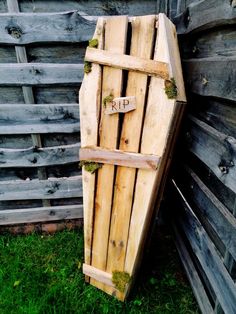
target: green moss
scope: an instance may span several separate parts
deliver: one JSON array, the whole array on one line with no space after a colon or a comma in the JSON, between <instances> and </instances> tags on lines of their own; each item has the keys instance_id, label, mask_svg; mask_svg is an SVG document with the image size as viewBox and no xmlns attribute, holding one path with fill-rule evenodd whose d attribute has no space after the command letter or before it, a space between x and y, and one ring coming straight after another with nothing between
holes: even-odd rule
<instances>
[{"instance_id":1,"label":"green moss","mask_svg":"<svg viewBox=\"0 0 236 314\"><path fill-rule=\"evenodd\" d=\"M80 167L84 166L85 170L93 174L93 172L94 174L96 170L102 167L102 164L100 163L98 163L90 161L80 161Z\"/></svg>"},{"instance_id":2,"label":"green moss","mask_svg":"<svg viewBox=\"0 0 236 314\"><path fill-rule=\"evenodd\" d=\"M175 99L177 97L178 91L177 93L177 88L176 83L174 78L169 79L171 80L165 80L165 92L168 98L171 99Z\"/></svg>"},{"instance_id":3,"label":"green moss","mask_svg":"<svg viewBox=\"0 0 236 314\"><path fill-rule=\"evenodd\" d=\"M105 108L106 106L106 104L112 102L114 98L115 97L111 94L107 96L103 99L103 104Z\"/></svg>"},{"instance_id":4,"label":"green moss","mask_svg":"<svg viewBox=\"0 0 236 314\"><path fill-rule=\"evenodd\" d=\"M84 66L84 73L86 73L87 74L91 72L92 68L92 63L87 61L85 61Z\"/></svg>"},{"instance_id":5,"label":"green moss","mask_svg":"<svg viewBox=\"0 0 236 314\"><path fill-rule=\"evenodd\" d=\"M121 292L124 292L127 284L129 283L131 279L130 275L126 272L117 271L113 271L112 274L112 281L115 286L115 288Z\"/></svg>"},{"instance_id":6,"label":"green moss","mask_svg":"<svg viewBox=\"0 0 236 314\"><path fill-rule=\"evenodd\" d=\"M94 38L94 39L89 40L89 47L93 48L97 48L98 46L98 39Z\"/></svg>"}]
</instances>

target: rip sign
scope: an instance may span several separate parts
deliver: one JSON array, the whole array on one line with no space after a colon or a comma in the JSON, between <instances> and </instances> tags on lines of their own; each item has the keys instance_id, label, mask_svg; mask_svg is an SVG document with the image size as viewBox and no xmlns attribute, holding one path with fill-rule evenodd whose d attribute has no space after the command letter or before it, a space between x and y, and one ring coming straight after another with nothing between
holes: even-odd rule
<instances>
[{"instance_id":1,"label":"rip sign","mask_svg":"<svg viewBox=\"0 0 236 314\"><path fill-rule=\"evenodd\" d=\"M106 105L105 114L106 114L125 113L136 109L136 100L135 96L129 96L125 97L120 97L114 98L111 102L107 102Z\"/></svg>"}]
</instances>

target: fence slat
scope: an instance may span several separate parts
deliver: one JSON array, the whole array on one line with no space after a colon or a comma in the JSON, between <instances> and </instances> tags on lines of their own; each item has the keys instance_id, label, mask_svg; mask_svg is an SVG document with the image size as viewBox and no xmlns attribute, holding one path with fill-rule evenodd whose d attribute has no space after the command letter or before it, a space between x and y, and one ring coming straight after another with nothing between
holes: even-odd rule
<instances>
[{"instance_id":1,"label":"fence slat","mask_svg":"<svg viewBox=\"0 0 236 314\"><path fill-rule=\"evenodd\" d=\"M0 225L18 224L23 223L29 223L47 221L52 221L68 219L78 219L83 218L83 205L64 205L62 206L45 207L31 208L22 209L2 210L0 212Z\"/></svg>"},{"instance_id":2,"label":"fence slat","mask_svg":"<svg viewBox=\"0 0 236 314\"><path fill-rule=\"evenodd\" d=\"M6 64L0 64L0 85L6 86L11 85L26 85L30 86L39 85L46 85L67 84L71 85L81 83L84 75L83 64L72 64L34 63L20 63L16 64L12 63Z\"/></svg>"},{"instance_id":3,"label":"fence slat","mask_svg":"<svg viewBox=\"0 0 236 314\"><path fill-rule=\"evenodd\" d=\"M82 181L81 176L74 176L76 177L64 178L50 178L47 180L26 180L4 181L0 181L0 201L17 200L49 199L67 198L78 197L82 197Z\"/></svg>"}]
</instances>

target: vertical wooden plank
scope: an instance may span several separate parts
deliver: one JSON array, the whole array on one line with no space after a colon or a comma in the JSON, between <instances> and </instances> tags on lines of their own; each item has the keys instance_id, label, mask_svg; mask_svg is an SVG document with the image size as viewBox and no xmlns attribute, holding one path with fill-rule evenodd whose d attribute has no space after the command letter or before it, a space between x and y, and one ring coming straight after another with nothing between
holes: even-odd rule
<instances>
[{"instance_id":1,"label":"vertical wooden plank","mask_svg":"<svg viewBox=\"0 0 236 314\"><path fill-rule=\"evenodd\" d=\"M97 145L98 137L98 128L100 111L101 93L101 66L93 63L91 72L85 75L79 93L80 115L81 142L81 146L93 145ZM84 219L84 254L86 264L90 265L91 261L92 230L93 226L95 186L96 175L86 171L82 168L83 188L83 197ZM93 38L98 40L98 48L103 50L104 40L104 24L105 22L103 18L99 18L97 24ZM88 282L88 277L86 279Z\"/></svg>"},{"instance_id":2,"label":"vertical wooden plank","mask_svg":"<svg viewBox=\"0 0 236 314\"><path fill-rule=\"evenodd\" d=\"M24 86L22 86L22 90L24 98L26 104L34 104L35 102L32 87ZM18 63L26 63L28 62L27 57L26 48L22 46L16 46L15 49ZM18 0L7 0L8 11L11 12L19 12L19 9ZM35 135L31 135L32 141L34 146L41 147L42 147L42 144L40 135L34 134ZM47 179L47 174L45 169L41 168L39 169L38 170L38 176L40 180L44 180ZM50 200L42 200L43 206L50 206Z\"/></svg>"},{"instance_id":3,"label":"vertical wooden plank","mask_svg":"<svg viewBox=\"0 0 236 314\"><path fill-rule=\"evenodd\" d=\"M106 270L107 247L108 243L109 225L111 210L113 190L114 174L115 167L111 165L103 165L103 167L98 170L94 222L94 228L92 250L92 266L93 266L101 270ZM125 53L126 45L126 40L128 20L127 16L120 16L107 19L105 27L105 50L107 50L118 53ZM102 104L99 134L99 143L101 147L108 148L117 148L119 115L108 115L104 114L104 108ZM103 70L102 95L102 100L107 96L112 95L115 97L120 97L122 90L122 70L115 69L108 67L104 67ZM103 284L91 279L91 284L99 288L103 288Z\"/></svg>"},{"instance_id":4,"label":"vertical wooden plank","mask_svg":"<svg viewBox=\"0 0 236 314\"><path fill-rule=\"evenodd\" d=\"M116 179L114 187L114 194L108 251L107 268L107 272L117 271L123 271L128 237L128 232L133 196L134 185L135 183L136 169L124 167L117 167ZM126 96L136 96L136 110L125 114L121 132L120 145L119 149L129 152L138 152L139 148L143 117L145 106L145 101L147 85L147 75L133 72L129 72L126 92ZM150 16L138 17L134 18L131 23L132 27L131 46L130 55L148 59L152 57L156 17L155 15ZM116 295L119 299L123 299L124 293L118 293L109 286L105 291L111 294Z\"/></svg>"},{"instance_id":5,"label":"vertical wooden plank","mask_svg":"<svg viewBox=\"0 0 236 314\"><path fill-rule=\"evenodd\" d=\"M172 149L171 144L173 140L173 126L177 125L176 120L176 114L181 115L182 111L180 109L177 100L184 101L186 100L185 96L181 66L180 60L176 33L173 25L163 14L159 14L158 29L154 59L169 63L169 70L170 76L175 78L176 84L178 88L178 94L177 99L168 99L164 89L164 81L158 78L151 78L146 113L144 123L141 145L141 153L156 154L162 157L158 170L152 172L141 169L138 171L136 183L134 201L130 225L129 238L125 263L125 270L132 275L135 271L138 265L149 225L150 223L154 207L154 203L157 193L161 198L160 191L162 188L161 183L163 180L163 176L168 165L168 158ZM155 140L152 139L155 135Z\"/></svg>"}]
</instances>

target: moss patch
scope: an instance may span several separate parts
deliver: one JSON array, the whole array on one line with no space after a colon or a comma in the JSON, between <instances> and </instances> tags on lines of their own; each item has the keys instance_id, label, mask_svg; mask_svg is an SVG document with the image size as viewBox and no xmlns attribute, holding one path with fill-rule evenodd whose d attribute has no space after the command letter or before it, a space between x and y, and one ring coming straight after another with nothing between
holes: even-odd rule
<instances>
[{"instance_id":1,"label":"moss patch","mask_svg":"<svg viewBox=\"0 0 236 314\"><path fill-rule=\"evenodd\" d=\"M84 66L84 73L86 73L87 74L91 72L92 68L92 63L87 61L85 61Z\"/></svg>"},{"instance_id":2,"label":"moss patch","mask_svg":"<svg viewBox=\"0 0 236 314\"><path fill-rule=\"evenodd\" d=\"M112 274L112 281L115 286L115 288L121 292L124 292L127 284L130 282L131 278L130 276L127 272L113 271Z\"/></svg>"},{"instance_id":3,"label":"moss patch","mask_svg":"<svg viewBox=\"0 0 236 314\"><path fill-rule=\"evenodd\" d=\"M103 104L105 108L106 106L106 104L112 102L114 98L114 95L111 94L107 96L103 99Z\"/></svg>"},{"instance_id":4,"label":"moss patch","mask_svg":"<svg viewBox=\"0 0 236 314\"><path fill-rule=\"evenodd\" d=\"M97 48L98 46L98 39L94 38L94 39L89 40L89 47L93 48Z\"/></svg>"},{"instance_id":5,"label":"moss patch","mask_svg":"<svg viewBox=\"0 0 236 314\"><path fill-rule=\"evenodd\" d=\"M174 78L169 79L171 80L165 80L165 92L168 98L171 99L175 99L177 97L178 91L177 93L177 88L176 83Z\"/></svg>"},{"instance_id":6,"label":"moss patch","mask_svg":"<svg viewBox=\"0 0 236 314\"><path fill-rule=\"evenodd\" d=\"M98 163L90 161L80 161L80 167L84 166L85 170L93 174L93 172L94 174L96 170L102 167L102 164L100 163Z\"/></svg>"}]
</instances>

